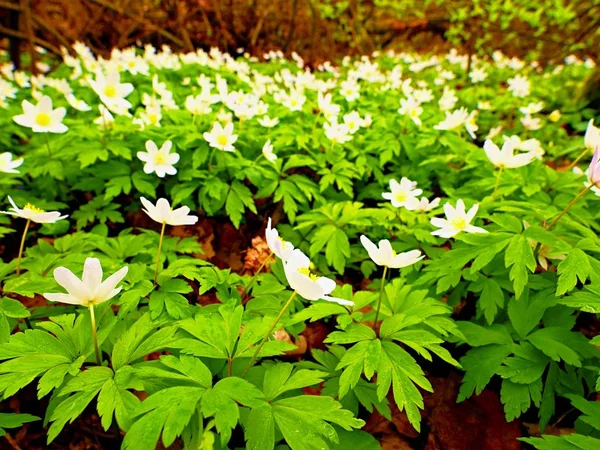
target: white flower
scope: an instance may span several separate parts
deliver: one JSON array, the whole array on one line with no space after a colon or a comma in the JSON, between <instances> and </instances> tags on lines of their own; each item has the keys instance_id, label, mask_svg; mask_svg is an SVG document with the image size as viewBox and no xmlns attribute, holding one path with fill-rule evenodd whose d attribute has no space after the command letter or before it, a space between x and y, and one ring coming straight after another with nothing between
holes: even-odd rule
<instances>
[{"instance_id":1,"label":"white flower","mask_svg":"<svg viewBox=\"0 0 600 450\"><path fill-rule=\"evenodd\" d=\"M168 201L164 198L159 198L155 206L142 196L140 199L144 207L143 210L150 218L159 223L173 226L188 225L194 225L198 220L198 216L189 215L190 209L189 207L185 206L172 210Z\"/></svg>"},{"instance_id":2,"label":"white flower","mask_svg":"<svg viewBox=\"0 0 600 450\"><path fill-rule=\"evenodd\" d=\"M10 152L5 152L0 154L0 172L7 173L20 173L16 168L22 165L24 161L22 158L13 160L13 156Z\"/></svg>"},{"instance_id":3,"label":"white flower","mask_svg":"<svg viewBox=\"0 0 600 450\"><path fill-rule=\"evenodd\" d=\"M541 159L545 153L544 149L542 148L541 144L537 139L533 138L522 141L517 135L513 135L509 137L504 134L503 138L505 142L511 141L515 149L533 153L536 158Z\"/></svg>"},{"instance_id":4,"label":"white flower","mask_svg":"<svg viewBox=\"0 0 600 450\"><path fill-rule=\"evenodd\" d=\"M419 250L415 250L398 254L396 254L388 240L380 240L377 247L371 240L364 235L361 235L360 240L362 244L368 252L370 258L379 266L385 266L389 268L402 268L414 264L424 258Z\"/></svg>"},{"instance_id":5,"label":"white flower","mask_svg":"<svg viewBox=\"0 0 600 450\"><path fill-rule=\"evenodd\" d=\"M472 82L475 83L483 81L488 75L483 68L475 68L474 70L473 68L469 74L469 76Z\"/></svg>"},{"instance_id":6,"label":"white flower","mask_svg":"<svg viewBox=\"0 0 600 450\"><path fill-rule=\"evenodd\" d=\"M272 222L270 217L268 221L265 233L266 239L267 244L272 253L274 254L285 262L289 259L295 247L289 242L284 240L280 237L277 229L272 227Z\"/></svg>"},{"instance_id":7,"label":"white flower","mask_svg":"<svg viewBox=\"0 0 600 450\"><path fill-rule=\"evenodd\" d=\"M488 158L496 167L503 168L516 168L524 166L532 162L536 157L535 153L533 152L514 154L515 148L515 141L511 140L506 140L503 144L501 151L498 146L488 139L484 143L484 150Z\"/></svg>"},{"instance_id":8,"label":"white flower","mask_svg":"<svg viewBox=\"0 0 600 450\"><path fill-rule=\"evenodd\" d=\"M279 123L279 119L276 117L271 119L269 116L265 115L257 120L260 125L267 128L271 128L275 126Z\"/></svg>"},{"instance_id":9,"label":"white flower","mask_svg":"<svg viewBox=\"0 0 600 450\"><path fill-rule=\"evenodd\" d=\"M122 287L116 287L121 282L128 272L128 267L125 266L102 282L103 274L102 268L100 262L97 258L87 258L84 264L82 279L77 278L69 269L63 267L59 267L54 270L54 277L57 283L67 291L67 294L61 293L44 293L43 295L48 301L77 305L87 306L100 304L112 298L122 291Z\"/></svg>"},{"instance_id":10,"label":"white flower","mask_svg":"<svg viewBox=\"0 0 600 450\"><path fill-rule=\"evenodd\" d=\"M423 193L422 189L416 189L417 183L410 180L403 176L399 184L395 179L390 180L389 184L391 192L383 192L382 197L387 200L390 200L392 204L396 208L414 204L415 198Z\"/></svg>"},{"instance_id":11,"label":"white flower","mask_svg":"<svg viewBox=\"0 0 600 450\"><path fill-rule=\"evenodd\" d=\"M529 115L523 116L520 120L523 126L528 130L537 130L541 128L541 119L539 118L534 118Z\"/></svg>"},{"instance_id":12,"label":"white flower","mask_svg":"<svg viewBox=\"0 0 600 450\"><path fill-rule=\"evenodd\" d=\"M465 212L465 205L462 199L458 199L455 209L450 203L445 203L443 207L447 219L437 218L431 218L431 224L439 229L435 231L431 232L431 234L445 238L451 238L462 232L473 233L488 233L485 229L471 225L470 223L474 218L478 210L479 205L475 204L468 212Z\"/></svg>"},{"instance_id":13,"label":"white flower","mask_svg":"<svg viewBox=\"0 0 600 450\"><path fill-rule=\"evenodd\" d=\"M72 94L67 94L65 97L70 106L79 111L86 112L86 111L90 111L92 109L84 100L78 99Z\"/></svg>"},{"instance_id":14,"label":"white flower","mask_svg":"<svg viewBox=\"0 0 600 450\"><path fill-rule=\"evenodd\" d=\"M284 269L287 280L291 288L304 298L308 300L317 300L322 299L328 301L350 306L355 304L351 301L333 297L328 295L335 289L336 285L335 281L326 277L318 277L310 272L310 259L299 249L294 249L291 254L288 260L284 262Z\"/></svg>"},{"instance_id":15,"label":"white flower","mask_svg":"<svg viewBox=\"0 0 600 450\"><path fill-rule=\"evenodd\" d=\"M148 140L145 145L147 152L138 152L137 156L141 161L145 162L144 168L144 172L148 174L155 172L158 177L162 178L166 175L164 174L173 175L177 173L177 171L173 165L177 163L181 157L176 153L170 153L172 146L172 142L168 140L164 142L159 150L157 146L152 140Z\"/></svg>"},{"instance_id":16,"label":"white flower","mask_svg":"<svg viewBox=\"0 0 600 450\"><path fill-rule=\"evenodd\" d=\"M317 102L319 111L326 117L333 117L339 115L340 111L340 106L332 102L332 97L331 92L325 95L321 92L319 92Z\"/></svg>"},{"instance_id":17,"label":"white flower","mask_svg":"<svg viewBox=\"0 0 600 450\"><path fill-rule=\"evenodd\" d=\"M210 147L213 147L223 151L231 152L235 151L233 144L237 141L238 135L234 135L233 132L234 126L232 122L227 123L224 128L219 122L215 122L210 132L204 132L203 137L209 143Z\"/></svg>"},{"instance_id":18,"label":"white flower","mask_svg":"<svg viewBox=\"0 0 600 450\"><path fill-rule=\"evenodd\" d=\"M426 212L431 210L439 206L441 200L440 198L436 198L430 202L427 197L422 197L420 200L415 197L406 204L405 206L407 210L416 211Z\"/></svg>"},{"instance_id":19,"label":"white flower","mask_svg":"<svg viewBox=\"0 0 600 450\"><path fill-rule=\"evenodd\" d=\"M441 122L433 127L438 130L450 130L455 129L466 123L467 119L469 118L469 114L465 107L460 108L451 112L445 112L445 119Z\"/></svg>"},{"instance_id":20,"label":"white flower","mask_svg":"<svg viewBox=\"0 0 600 450\"><path fill-rule=\"evenodd\" d=\"M526 97L530 92L530 83L528 79L524 76L516 75L515 77L508 80L509 89L513 94L513 96L518 97Z\"/></svg>"},{"instance_id":21,"label":"white flower","mask_svg":"<svg viewBox=\"0 0 600 450\"><path fill-rule=\"evenodd\" d=\"M593 119L589 120L584 139L584 143L585 147L591 150L595 150L596 147L600 147L600 128L593 126Z\"/></svg>"},{"instance_id":22,"label":"white flower","mask_svg":"<svg viewBox=\"0 0 600 450\"><path fill-rule=\"evenodd\" d=\"M476 138L475 132L478 130L478 126L476 122L476 117L478 113L478 111L477 110L473 110L468 116L465 121L465 129L472 139Z\"/></svg>"},{"instance_id":23,"label":"white flower","mask_svg":"<svg viewBox=\"0 0 600 450\"><path fill-rule=\"evenodd\" d=\"M352 140L352 136L349 131L348 127L344 124L341 124L336 121L330 122L332 123L325 122L323 126L326 137L332 142L342 144Z\"/></svg>"},{"instance_id":24,"label":"white flower","mask_svg":"<svg viewBox=\"0 0 600 450\"><path fill-rule=\"evenodd\" d=\"M46 212L28 203L22 210L18 207L10 196L7 197L12 207L7 211L0 211L1 214L5 214L26 219L36 223L54 223L67 217L67 215L61 215L61 213L57 211L52 211Z\"/></svg>"},{"instance_id":25,"label":"white flower","mask_svg":"<svg viewBox=\"0 0 600 450\"><path fill-rule=\"evenodd\" d=\"M103 104L98 104L98 108L100 112L100 116L94 120L94 123L99 126L99 128L103 129L107 129L113 126L114 121L114 117L110 112Z\"/></svg>"},{"instance_id":26,"label":"white flower","mask_svg":"<svg viewBox=\"0 0 600 450\"><path fill-rule=\"evenodd\" d=\"M480 110L491 110L492 108L491 102L487 101L479 101L477 105L477 108Z\"/></svg>"},{"instance_id":27,"label":"white flower","mask_svg":"<svg viewBox=\"0 0 600 450\"><path fill-rule=\"evenodd\" d=\"M490 129L488 134L486 137L486 139L492 139L497 136L499 135L503 128L501 125L498 126Z\"/></svg>"},{"instance_id":28,"label":"white flower","mask_svg":"<svg viewBox=\"0 0 600 450\"><path fill-rule=\"evenodd\" d=\"M47 96L42 96L36 106L24 99L22 105L24 113L13 117L13 120L18 124L25 127L31 128L33 132L40 133L65 133L68 129L62 122L66 112L65 108L60 107L53 110L52 105L52 99Z\"/></svg>"},{"instance_id":29,"label":"white flower","mask_svg":"<svg viewBox=\"0 0 600 450\"><path fill-rule=\"evenodd\" d=\"M362 123L362 119L357 111L353 111L343 116L343 121L347 128L349 133L353 134L360 129Z\"/></svg>"},{"instance_id":30,"label":"white flower","mask_svg":"<svg viewBox=\"0 0 600 450\"><path fill-rule=\"evenodd\" d=\"M544 106L544 103L540 101L541 102L532 102L527 105L524 107L520 107L519 109L522 114L527 116L528 115L536 114L542 110Z\"/></svg>"},{"instance_id":31,"label":"white flower","mask_svg":"<svg viewBox=\"0 0 600 450\"><path fill-rule=\"evenodd\" d=\"M277 160L277 156L273 151L273 145L272 145L270 140L267 140L264 145L262 149L262 153L265 158L266 159L271 162L273 162Z\"/></svg>"},{"instance_id":32,"label":"white flower","mask_svg":"<svg viewBox=\"0 0 600 450\"><path fill-rule=\"evenodd\" d=\"M89 80L89 84L99 97L104 104L113 112L120 115L127 113L127 110L132 106L130 102L125 99L134 89L132 83L120 83L120 75L118 71L114 71L105 76L98 70L95 80Z\"/></svg>"},{"instance_id":33,"label":"white flower","mask_svg":"<svg viewBox=\"0 0 600 450\"><path fill-rule=\"evenodd\" d=\"M398 110L398 113L402 115L407 115L419 128L422 124L420 117L423 111L423 109L418 101L414 97L410 96L405 99L400 99L401 106Z\"/></svg>"}]
</instances>

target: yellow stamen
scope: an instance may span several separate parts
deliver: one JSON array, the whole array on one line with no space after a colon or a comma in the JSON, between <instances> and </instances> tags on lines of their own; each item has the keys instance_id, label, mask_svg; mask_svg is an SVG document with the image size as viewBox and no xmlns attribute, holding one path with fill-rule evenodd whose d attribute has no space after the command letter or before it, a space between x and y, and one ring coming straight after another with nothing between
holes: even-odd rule
<instances>
[{"instance_id":1,"label":"yellow stamen","mask_svg":"<svg viewBox=\"0 0 600 450\"><path fill-rule=\"evenodd\" d=\"M407 195L405 191L399 191L395 194L395 198L397 202L401 203L406 201L407 199Z\"/></svg>"},{"instance_id":2,"label":"yellow stamen","mask_svg":"<svg viewBox=\"0 0 600 450\"><path fill-rule=\"evenodd\" d=\"M44 127L49 126L51 122L51 118L49 114L45 113L38 113L37 117L36 118L36 122L39 126L43 126Z\"/></svg>"},{"instance_id":3,"label":"yellow stamen","mask_svg":"<svg viewBox=\"0 0 600 450\"><path fill-rule=\"evenodd\" d=\"M469 225L468 224L464 218L460 217L455 217L455 218L451 220L451 224L455 229L462 230L467 229L465 228Z\"/></svg>"},{"instance_id":4,"label":"yellow stamen","mask_svg":"<svg viewBox=\"0 0 600 450\"><path fill-rule=\"evenodd\" d=\"M42 213L45 211L41 209L40 209L29 203L25 205L24 210L26 210L37 214L38 213Z\"/></svg>"},{"instance_id":5,"label":"yellow stamen","mask_svg":"<svg viewBox=\"0 0 600 450\"><path fill-rule=\"evenodd\" d=\"M115 87L111 85L109 85L104 88L104 93L106 96L107 97L111 98L116 96L117 92Z\"/></svg>"},{"instance_id":6,"label":"yellow stamen","mask_svg":"<svg viewBox=\"0 0 600 450\"><path fill-rule=\"evenodd\" d=\"M155 163L161 165L166 163L166 157L165 155L161 153L157 153L154 158Z\"/></svg>"},{"instance_id":7,"label":"yellow stamen","mask_svg":"<svg viewBox=\"0 0 600 450\"><path fill-rule=\"evenodd\" d=\"M224 134L221 134L217 136L217 142L220 146L224 146L227 145L228 141L228 136Z\"/></svg>"},{"instance_id":8,"label":"yellow stamen","mask_svg":"<svg viewBox=\"0 0 600 450\"><path fill-rule=\"evenodd\" d=\"M316 275L310 272L309 268L300 268L299 267L298 272L310 278L311 280L316 281L319 277Z\"/></svg>"}]
</instances>

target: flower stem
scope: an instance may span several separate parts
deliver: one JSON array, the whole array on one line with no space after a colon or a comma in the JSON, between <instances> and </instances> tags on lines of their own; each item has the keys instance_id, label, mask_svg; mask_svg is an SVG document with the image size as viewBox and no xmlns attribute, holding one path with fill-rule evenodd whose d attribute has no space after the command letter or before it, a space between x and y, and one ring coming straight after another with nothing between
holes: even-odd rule
<instances>
[{"instance_id":1,"label":"flower stem","mask_svg":"<svg viewBox=\"0 0 600 450\"><path fill-rule=\"evenodd\" d=\"M166 222L163 222L160 235L156 263L155 267L154 280L154 284L156 284L157 280L161 252L163 241L166 224Z\"/></svg>"},{"instance_id":2,"label":"flower stem","mask_svg":"<svg viewBox=\"0 0 600 450\"><path fill-rule=\"evenodd\" d=\"M50 146L48 133L44 133L45 135L45 142L48 152L48 156L51 157L51 148Z\"/></svg>"},{"instance_id":3,"label":"flower stem","mask_svg":"<svg viewBox=\"0 0 600 450\"><path fill-rule=\"evenodd\" d=\"M570 171L588 152L589 151L588 148L585 148L571 164L567 167L566 171Z\"/></svg>"},{"instance_id":4,"label":"flower stem","mask_svg":"<svg viewBox=\"0 0 600 450\"><path fill-rule=\"evenodd\" d=\"M382 300L383 291L388 268L387 266L384 266L383 274L381 279L381 283L379 297L376 312L375 319L372 327L375 332L376 328L376 327L380 311Z\"/></svg>"},{"instance_id":5,"label":"flower stem","mask_svg":"<svg viewBox=\"0 0 600 450\"><path fill-rule=\"evenodd\" d=\"M275 320L266 334L257 347L249 363L242 373L242 378L247 374L248 370L252 367L256 360L260 351L278 323L287 309L288 309L298 292L294 291L282 308L279 314Z\"/></svg>"},{"instance_id":6,"label":"flower stem","mask_svg":"<svg viewBox=\"0 0 600 450\"><path fill-rule=\"evenodd\" d=\"M208 162L208 169L210 170L212 167L212 161L216 148L217 147L213 147L210 154Z\"/></svg>"},{"instance_id":7,"label":"flower stem","mask_svg":"<svg viewBox=\"0 0 600 450\"><path fill-rule=\"evenodd\" d=\"M92 331L96 360L98 365L102 365L102 362L98 346L97 337L96 324L94 306L91 302L89 306Z\"/></svg>"},{"instance_id":8,"label":"flower stem","mask_svg":"<svg viewBox=\"0 0 600 450\"><path fill-rule=\"evenodd\" d=\"M20 275L20 268L22 256L23 251L27 233L31 222L31 219L27 219L27 220L23 233L20 244L18 256L17 261L16 271L17 275Z\"/></svg>"},{"instance_id":9,"label":"flower stem","mask_svg":"<svg viewBox=\"0 0 600 450\"><path fill-rule=\"evenodd\" d=\"M589 191L591 190L594 185L590 184L591 185L587 187L578 194L565 208L551 223L548 227L547 230L551 230L556 224L572 207L575 203Z\"/></svg>"},{"instance_id":10,"label":"flower stem","mask_svg":"<svg viewBox=\"0 0 600 450\"><path fill-rule=\"evenodd\" d=\"M255 273L250 281L245 287L241 295L242 300L243 299L245 295L259 274L266 265L271 259L273 255L273 252L270 252L269 256L266 258Z\"/></svg>"},{"instance_id":11,"label":"flower stem","mask_svg":"<svg viewBox=\"0 0 600 450\"><path fill-rule=\"evenodd\" d=\"M500 183L502 173L504 168L501 166L499 169L495 184L494 190L492 196L492 200L494 200L496 196L497 191Z\"/></svg>"}]
</instances>

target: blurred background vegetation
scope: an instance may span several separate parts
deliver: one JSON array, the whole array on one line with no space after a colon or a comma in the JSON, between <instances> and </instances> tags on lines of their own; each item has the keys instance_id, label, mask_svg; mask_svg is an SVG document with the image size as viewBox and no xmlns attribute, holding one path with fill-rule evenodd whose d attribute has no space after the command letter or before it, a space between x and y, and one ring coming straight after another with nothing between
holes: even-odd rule
<instances>
[{"instance_id":1,"label":"blurred background vegetation","mask_svg":"<svg viewBox=\"0 0 600 450\"><path fill-rule=\"evenodd\" d=\"M75 41L83 41L97 52L106 54L114 47L124 47L141 42L149 42L155 45L168 44L175 49L190 50L196 47L207 49L214 45L233 53L241 47L256 55L269 50L295 51L308 61L316 62L349 54L370 53L375 50L404 50L411 49L433 51L456 47L467 53L489 54L497 48L508 54L544 61L561 59L572 53L600 57L600 0L293 0L0 0L0 35L21 37L26 43L31 33L36 44L48 47L52 51Z\"/></svg>"},{"instance_id":2,"label":"blurred background vegetation","mask_svg":"<svg viewBox=\"0 0 600 450\"><path fill-rule=\"evenodd\" d=\"M191 51L197 48L208 49L215 46L232 54L241 49L259 56L270 50L281 50L286 53L297 52L310 64L339 59L346 55L369 54L377 50L440 52L455 48L466 54L490 55L496 50L528 60L560 62L566 55L590 56L596 61L600 60L600 0L0 0L0 34L13 59L19 61L19 53L39 45L54 53L76 41L83 41L98 54L107 55L111 49L146 43L157 46L168 45L175 51ZM599 102L600 70L595 70L581 95Z\"/></svg>"}]
</instances>

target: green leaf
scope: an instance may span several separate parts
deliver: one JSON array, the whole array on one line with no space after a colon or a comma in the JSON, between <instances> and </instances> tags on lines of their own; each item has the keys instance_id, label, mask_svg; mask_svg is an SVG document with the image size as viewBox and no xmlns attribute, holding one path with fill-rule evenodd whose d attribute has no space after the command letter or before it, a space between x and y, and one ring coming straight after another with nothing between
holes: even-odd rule
<instances>
[{"instance_id":1,"label":"green leaf","mask_svg":"<svg viewBox=\"0 0 600 450\"><path fill-rule=\"evenodd\" d=\"M5 428L9 428L9 429L21 427L23 424L39 420L41 418L28 414L4 413L0 413L0 438L6 434Z\"/></svg>"},{"instance_id":2,"label":"green leaf","mask_svg":"<svg viewBox=\"0 0 600 450\"><path fill-rule=\"evenodd\" d=\"M582 284L587 280L591 272L591 266L587 255L581 250L577 248L573 248L569 252L566 258L558 264L558 270L559 277L556 291L556 295L562 295L574 288L578 279Z\"/></svg>"},{"instance_id":3,"label":"green leaf","mask_svg":"<svg viewBox=\"0 0 600 450\"><path fill-rule=\"evenodd\" d=\"M519 298L528 282L528 271L533 272L537 265L533 253L532 247L526 238L519 233L512 238L506 250L505 257L505 264L506 268L510 268L509 278L513 283L516 297Z\"/></svg>"},{"instance_id":4,"label":"green leaf","mask_svg":"<svg viewBox=\"0 0 600 450\"><path fill-rule=\"evenodd\" d=\"M319 396L303 395L275 401L272 405L272 413L276 423L286 442L292 450L313 450L317 448L330 448L330 443L339 443L337 432L331 424L335 424L348 431L354 428L359 428L364 425L364 421L354 418L351 412L343 409L340 404L330 397L326 396Z\"/></svg>"},{"instance_id":5,"label":"green leaf","mask_svg":"<svg viewBox=\"0 0 600 450\"><path fill-rule=\"evenodd\" d=\"M595 438L590 436L586 436L578 434L573 434L569 435L556 436L550 435L544 435L539 438L520 438L518 439L529 444L539 450L597 450L600 446L600 439Z\"/></svg>"},{"instance_id":6,"label":"green leaf","mask_svg":"<svg viewBox=\"0 0 600 450\"><path fill-rule=\"evenodd\" d=\"M125 436L122 446L123 450L145 450L155 448L162 432L162 444L168 448L182 432L191 419L206 389L201 387L181 386L176 386L161 390L150 396L137 407L133 415L142 416L133 423Z\"/></svg>"},{"instance_id":7,"label":"green leaf","mask_svg":"<svg viewBox=\"0 0 600 450\"><path fill-rule=\"evenodd\" d=\"M205 417L209 417L214 416L216 427L221 437L221 442L224 446L229 440L233 429L237 425L239 418L239 408L238 403L245 406L258 407L265 407L264 396L254 385L243 379L235 377L230 377L221 380L211 389L207 390L202 399L202 412Z\"/></svg>"},{"instance_id":8,"label":"green leaf","mask_svg":"<svg viewBox=\"0 0 600 450\"><path fill-rule=\"evenodd\" d=\"M499 345L495 344L470 349L459 361L465 372L458 396L457 402L461 402L473 394L479 395L490 381L492 377L499 371L504 360L511 352L511 345Z\"/></svg>"},{"instance_id":9,"label":"green leaf","mask_svg":"<svg viewBox=\"0 0 600 450\"><path fill-rule=\"evenodd\" d=\"M128 329L115 344L112 353L112 360L113 368L117 370L125 365L130 364L136 360L148 354L164 349L174 342L176 329L174 326L163 328L156 331L159 324L152 322L148 313L140 317L131 328Z\"/></svg>"}]
</instances>

